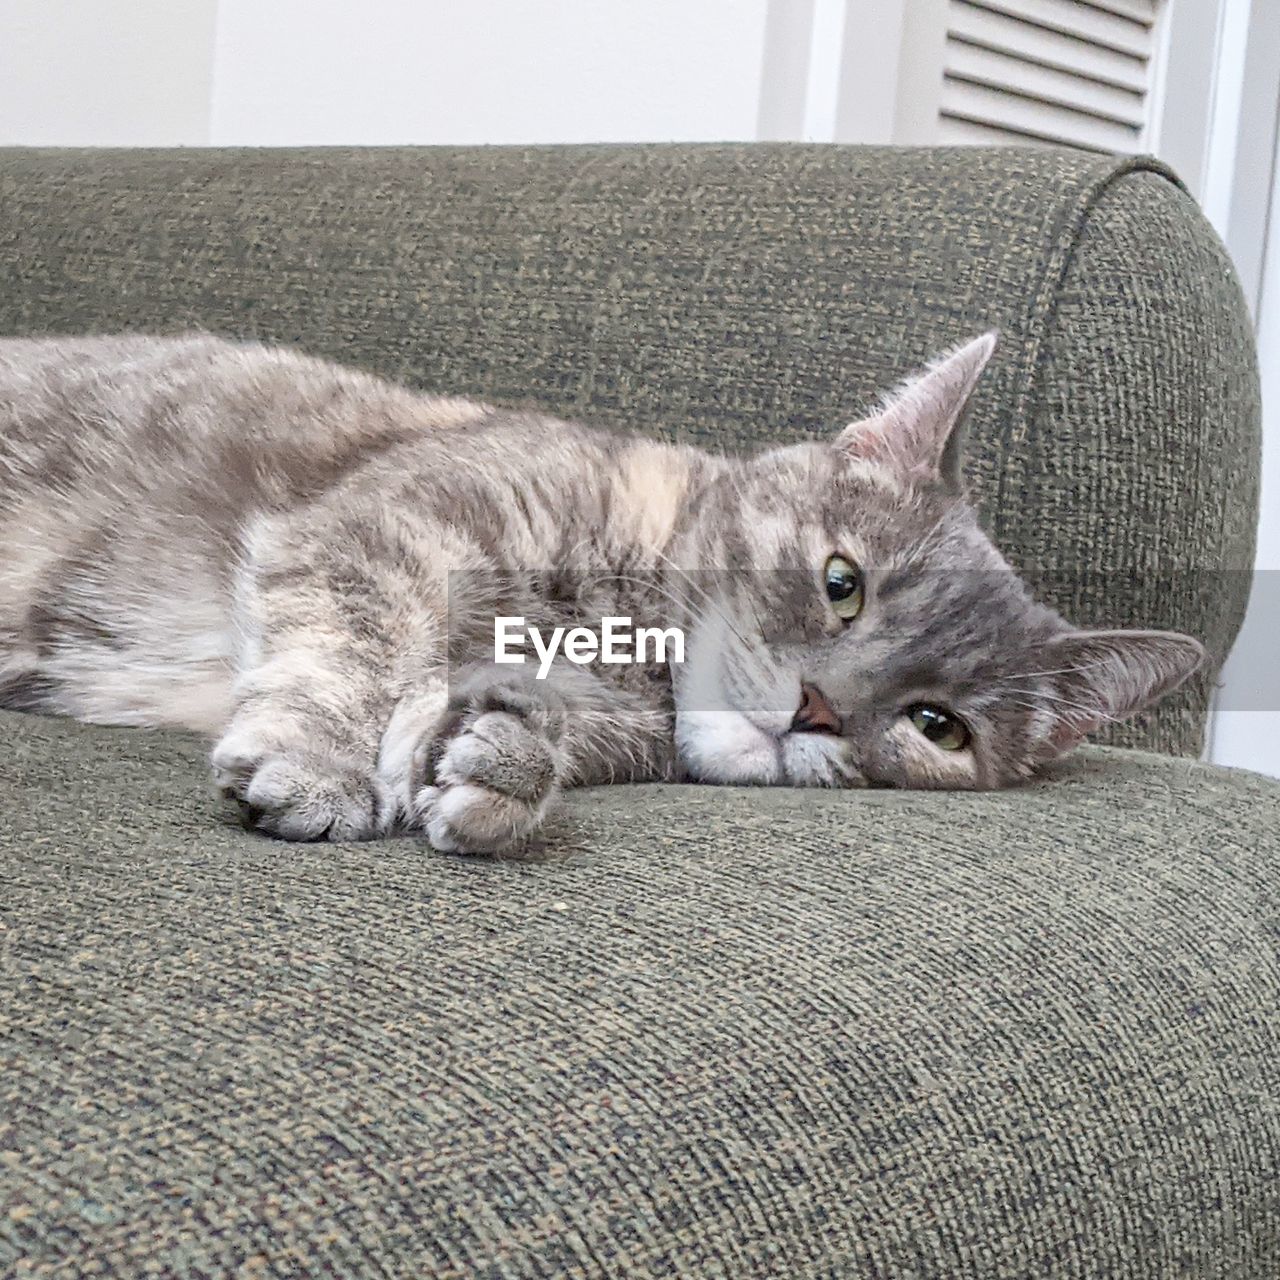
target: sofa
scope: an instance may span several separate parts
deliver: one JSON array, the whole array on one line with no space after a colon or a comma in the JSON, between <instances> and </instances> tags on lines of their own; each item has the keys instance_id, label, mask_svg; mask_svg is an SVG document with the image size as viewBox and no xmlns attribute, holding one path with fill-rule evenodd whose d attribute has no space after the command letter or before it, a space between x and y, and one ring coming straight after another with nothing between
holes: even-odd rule
<instances>
[{"instance_id":1,"label":"sofa","mask_svg":"<svg viewBox=\"0 0 1280 1280\"><path fill-rule=\"evenodd\" d=\"M1201 761L1214 683L1247 604L1257 506L1260 407L1250 323L1224 250L1176 178L1154 162L1056 150L673 145L518 148L0 151L0 334L200 329L291 344L417 385L732 449L803 439L841 425L939 348L994 326L1002 341L969 413L967 476L988 531L1043 596L1081 624L1170 626L1198 635L1211 655L1204 673L1150 714L1081 750L1023 789L991 794L635 786L573 793L538 856L508 861L443 855L410 837L370 844L288 845L242 829L207 783L204 744L189 738L0 713L0 1275L28 1277L692 1278L696 1280L1086 1280L1280 1276L1280 782Z\"/></svg>"}]
</instances>

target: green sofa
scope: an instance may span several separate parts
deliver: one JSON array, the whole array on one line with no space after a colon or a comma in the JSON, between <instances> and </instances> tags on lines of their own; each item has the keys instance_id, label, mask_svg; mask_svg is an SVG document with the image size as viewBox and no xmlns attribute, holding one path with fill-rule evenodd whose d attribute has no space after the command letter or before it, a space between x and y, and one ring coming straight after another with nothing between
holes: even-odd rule
<instances>
[{"instance_id":1,"label":"green sofa","mask_svg":"<svg viewBox=\"0 0 1280 1280\"><path fill-rule=\"evenodd\" d=\"M973 405L968 472L988 527L1012 559L1079 623L1178 626L1206 642L1213 669L1162 708L1020 791L989 795L634 787L576 793L543 857L519 863L443 856L414 840L291 847L240 830L209 790L199 742L5 714L0 762L0 1276L281 1277L1076 1280L1280 1277L1280 783L1199 763L1209 696L1245 607L1256 510L1259 400L1249 323L1223 250L1177 181L1156 165L1065 152L764 146L0 152L0 334L202 327L289 343L421 385L735 448L829 430L939 347L995 325L1003 343Z\"/></svg>"}]
</instances>

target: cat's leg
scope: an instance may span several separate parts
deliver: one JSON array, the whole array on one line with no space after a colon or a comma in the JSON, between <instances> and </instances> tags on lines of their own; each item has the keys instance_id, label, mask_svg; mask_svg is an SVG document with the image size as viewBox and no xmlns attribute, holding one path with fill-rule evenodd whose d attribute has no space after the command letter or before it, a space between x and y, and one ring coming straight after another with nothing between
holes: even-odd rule
<instances>
[{"instance_id":1,"label":"cat's leg","mask_svg":"<svg viewBox=\"0 0 1280 1280\"><path fill-rule=\"evenodd\" d=\"M310 527L263 525L251 538L236 586L235 624L243 639L240 669L234 685L235 710L211 755L216 783L239 803L248 825L293 840L362 840L388 834L399 816L394 788L377 771L379 742L398 696L395 645L404 643L408 610L391 597L397 583L379 578L380 557L367 555L369 545L342 536L330 522L322 532ZM430 626L430 612L414 605L414 615Z\"/></svg>"},{"instance_id":2,"label":"cat's leg","mask_svg":"<svg viewBox=\"0 0 1280 1280\"><path fill-rule=\"evenodd\" d=\"M470 673L451 693L443 720L420 742L416 775L423 780L413 799L410 822L425 831L434 848L454 852L503 852L519 848L535 835L564 786L647 780L669 776L674 763L671 716L659 699L617 687L580 668L557 664L545 682L511 675L486 667Z\"/></svg>"},{"instance_id":3,"label":"cat's leg","mask_svg":"<svg viewBox=\"0 0 1280 1280\"><path fill-rule=\"evenodd\" d=\"M392 792L373 770L376 729L382 710L375 672L362 665L362 657L335 636L311 636L280 645L262 664L246 672L236 684L237 709L211 755L215 781L225 794L239 801L246 824L284 838L296 840L363 840L387 834L398 811Z\"/></svg>"}]
</instances>

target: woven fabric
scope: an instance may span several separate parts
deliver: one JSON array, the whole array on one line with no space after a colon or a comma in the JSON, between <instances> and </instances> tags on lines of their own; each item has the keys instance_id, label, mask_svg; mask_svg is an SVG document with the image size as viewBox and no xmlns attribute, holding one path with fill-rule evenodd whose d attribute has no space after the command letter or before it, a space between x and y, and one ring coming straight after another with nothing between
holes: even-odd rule
<instances>
[{"instance_id":1,"label":"woven fabric","mask_svg":"<svg viewBox=\"0 0 1280 1280\"><path fill-rule=\"evenodd\" d=\"M1243 615L1256 510L1259 393L1246 312L1223 250L1187 195L1151 165L1060 151L741 146L0 152L0 333L205 327L229 335L285 342L431 388L663 432L719 447L795 439L840 425L939 348L995 325L1004 342L973 407L969 473L990 531L1020 569L1049 572L1043 594L1082 622L1170 624L1206 640L1215 664L1147 721L1115 731L1115 740L1191 755L1199 751L1211 682Z\"/></svg>"},{"instance_id":2,"label":"woven fabric","mask_svg":"<svg viewBox=\"0 0 1280 1280\"><path fill-rule=\"evenodd\" d=\"M48 1277L404 1277L416 1280L601 1280L690 1276L703 1280L1078 1280L1280 1276L1280 834L1280 788L1260 778L1166 757L1095 747L1042 786L995 796L666 787L593 789L571 799L552 856L519 864L438 856L412 841L330 847L277 844L231 826L203 785L201 750L183 738L96 729L0 715L0 993L0 1275Z\"/></svg>"}]
</instances>

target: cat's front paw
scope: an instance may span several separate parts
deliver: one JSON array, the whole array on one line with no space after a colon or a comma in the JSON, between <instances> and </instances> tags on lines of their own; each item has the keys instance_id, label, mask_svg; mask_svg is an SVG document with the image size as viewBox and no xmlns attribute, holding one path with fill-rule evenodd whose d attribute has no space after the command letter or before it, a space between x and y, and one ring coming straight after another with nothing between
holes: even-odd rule
<instances>
[{"instance_id":1,"label":"cat's front paw","mask_svg":"<svg viewBox=\"0 0 1280 1280\"><path fill-rule=\"evenodd\" d=\"M444 852L499 853L520 848L541 824L559 786L563 765L557 745L514 707L501 710L476 710L466 717L458 730L437 744L430 781L415 794L412 824L425 832L432 846Z\"/></svg>"},{"instance_id":2,"label":"cat's front paw","mask_svg":"<svg viewBox=\"0 0 1280 1280\"><path fill-rule=\"evenodd\" d=\"M268 750L232 731L216 745L212 757L214 780L225 796L238 802L244 826L292 841L354 841L374 839L389 834L398 812L389 788L370 773L326 755L303 751Z\"/></svg>"}]
</instances>

